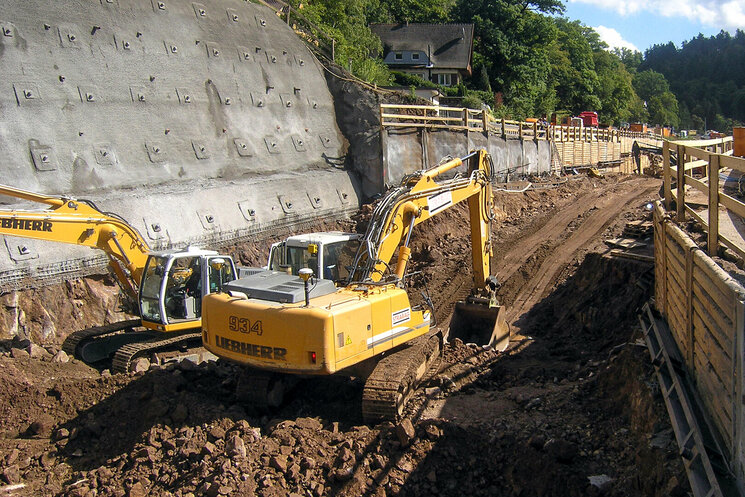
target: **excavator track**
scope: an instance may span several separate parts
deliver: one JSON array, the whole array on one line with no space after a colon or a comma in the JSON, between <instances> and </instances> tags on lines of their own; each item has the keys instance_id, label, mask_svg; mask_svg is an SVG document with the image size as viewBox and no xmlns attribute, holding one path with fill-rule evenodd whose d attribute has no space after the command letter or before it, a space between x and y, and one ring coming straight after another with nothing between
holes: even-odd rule
<instances>
[{"instance_id":1,"label":"excavator track","mask_svg":"<svg viewBox=\"0 0 745 497\"><path fill-rule=\"evenodd\" d=\"M367 380L363 389L362 408L363 419L365 423L375 423L383 421L398 422L410 397L434 364L441 357L442 347L442 332L436 331L412 341L408 346L388 355L379 362Z\"/></svg>"},{"instance_id":2,"label":"excavator track","mask_svg":"<svg viewBox=\"0 0 745 497\"><path fill-rule=\"evenodd\" d=\"M142 323L140 319L131 319L133 320L122 321L105 325L93 327L73 332L66 337L62 345L62 350L71 356L80 359L80 347L86 342L102 336L116 333L141 326Z\"/></svg>"},{"instance_id":3,"label":"excavator track","mask_svg":"<svg viewBox=\"0 0 745 497\"><path fill-rule=\"evenodd\" d=\"M158 350L173 346L182 342L186 344L191 341L196 342L201 346L201 333L194 333L184 332L164 338L155 338L140 342L127 344L121 347L116 351L112 360L111 373L128 373L133 360Z\"/></svg>"}]
</instances>

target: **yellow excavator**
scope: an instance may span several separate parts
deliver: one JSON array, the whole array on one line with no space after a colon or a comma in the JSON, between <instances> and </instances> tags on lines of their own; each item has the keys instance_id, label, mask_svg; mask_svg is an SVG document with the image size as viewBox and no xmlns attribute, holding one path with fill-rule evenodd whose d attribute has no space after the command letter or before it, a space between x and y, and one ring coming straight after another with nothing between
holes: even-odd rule
<instances>
[{"instance_id":1,"label":"yellow excavator","mask_svg":"<svg viewBox=\"0 0 745 497\"><path fill-rule=\"evenodd\" d=\"M433 308L430 300L421 306L412 306L405 288L406 269L411 253L409 246L414 227L465 200L469 205L472 247L473 292L466 301L458 302L450 326L449 337L503 349L509 344L509 332L495 297L497 282L490 274L493 165L485 150L477 150L464 157L450 160L436 167L409 175L378 202L363 237L348 237L354 254L345 270L346 282L314 277L312 268L296 264L270 264L269 269L225 284L220 290L205 297L203 302L202 341L207 349L220 357L249 367L238 384L243 396L256 406L277 406L288 387L301 376L340 374L366 378L361 411L365 422L399 419L409 397L432 364L440 355L447 330L433 328ZM323 252L316 243L307 243L305 256L295 253L294 260L308 260ZM453 178L442 179L446 172L456 172ZM217 258L212 265L219 270L222 262ZM466 165L465 174L453 170ZM336 257L333 264L343 264L343 258ZM396 253L398 257L394 268L391 261Z\"/></svg>"},{"instance_id":2,"label":"yellow excavator","mask_svg":"<svg viewBox=\"0 0 745 497\"><path fill-rule=\"evenodd\" d=\"M182 348L191 344L200 345L201 305L203 296L236 277L236 268L232 258L213 251L189 247L183 250L152 251L139 232L118 215L100 211L92 201L49 196L0 185L0 194L50 206L44 210L0 209L0 234L92 247L103 251L109 256L109 265L123 291L141 318L76 331L69 335L63 343L63 350L89 363L112 359L112 372L128 372L133 359L144 356L149 359L154 352ZM214 270L210 262L218 257L221 262L221 271Z\"/></svg>"}]
</instances>

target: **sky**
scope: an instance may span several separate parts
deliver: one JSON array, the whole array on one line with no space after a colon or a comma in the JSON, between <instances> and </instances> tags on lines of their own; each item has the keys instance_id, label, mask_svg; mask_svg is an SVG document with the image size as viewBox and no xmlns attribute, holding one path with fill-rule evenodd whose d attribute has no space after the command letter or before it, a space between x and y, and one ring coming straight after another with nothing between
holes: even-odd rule
<instances>
[{"instance_id":1,"label":"sky","mask_svg":"<svg viewBox=\"0 0 745 497\"><path fill-rule=\"evenodd\" d=\"M599 33L602 39L612 47L625 47L643 52L653 45L671 41L679 47L683 41L692 39L700 33L706 36L716 35L720 30L726 30L733 34L737 28L745 30L745 0L564 0L566 7L565 17L592 27Z\"/></svg>"}]
</instances>

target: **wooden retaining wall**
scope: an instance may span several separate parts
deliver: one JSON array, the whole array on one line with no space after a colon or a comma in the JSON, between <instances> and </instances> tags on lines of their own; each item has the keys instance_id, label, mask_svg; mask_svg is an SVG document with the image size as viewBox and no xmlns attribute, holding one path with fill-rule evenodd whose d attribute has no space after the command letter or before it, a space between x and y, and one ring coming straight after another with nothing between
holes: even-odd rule
<instances>
[{"instance_id":1,"label":"wooden retaining wall","mask_svg":"<svg viewBox=\"0 0 745 497\"><path fill-rule=\"evenodd\" d=\"M687 234L674 224L659 202L654 209L655 285L655 306L666 320L685 363L684 368L692 379L706 411L722 438L727 457L731 462L741 489L745 480L745 419L743 415L743 383L743 369L745 317L745 288L714 262Z\"/></svg>"}]
</instances>

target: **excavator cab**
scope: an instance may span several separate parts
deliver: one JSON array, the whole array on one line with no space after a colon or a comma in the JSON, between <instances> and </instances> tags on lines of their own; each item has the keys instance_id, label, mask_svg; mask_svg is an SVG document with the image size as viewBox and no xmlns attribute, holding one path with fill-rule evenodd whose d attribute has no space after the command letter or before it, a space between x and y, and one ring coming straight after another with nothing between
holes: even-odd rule
<instances>
[{"instance_id":1,"label":"excavator cab","mask_svg":"<svg viewBox=\"0 0 745 497\"><path fill-rule=\"evenodd\" d=\"M314 276L323 279L331 280L340 285L346 282L349 274L349 270L360 245L361 235L353 233L337 232L323 232L292 236L284 241L273 244L271 248L267 270L279 271L298 276L301 269L306 268L313 270Z\"/></svg>"},{"instance_id":2,"label":"excavator cab","mask_svg":"<svg viewBox=\"0 0 745 497\"><path fill-rule=\"evenodd\" d=\"M193 249L185 251L170 251L154 253L149 256L145 266L140 293L140 305L143 325L149 328L157 329L191 327L201 318L201 304L203 296L217 290L224 283L236 279L236 268L231 258L212 251ZM210 264L211 259L220 258L226 261L221 271L214 270Z\"/></svg>"}]
</instances>

